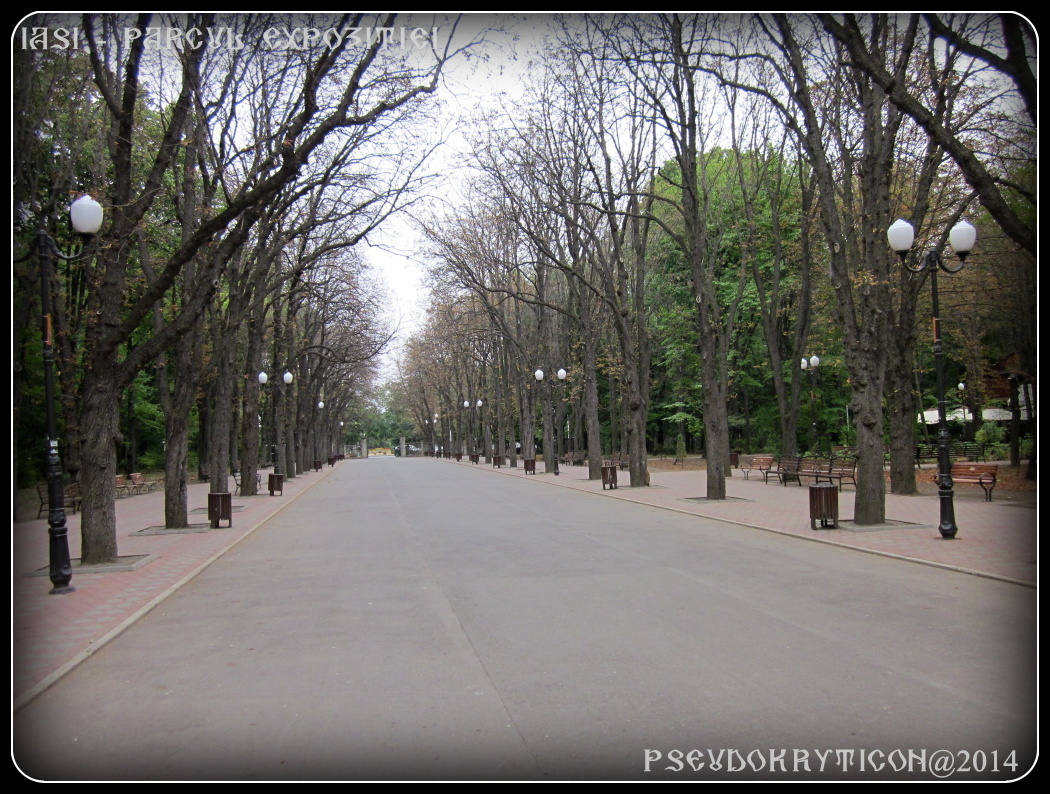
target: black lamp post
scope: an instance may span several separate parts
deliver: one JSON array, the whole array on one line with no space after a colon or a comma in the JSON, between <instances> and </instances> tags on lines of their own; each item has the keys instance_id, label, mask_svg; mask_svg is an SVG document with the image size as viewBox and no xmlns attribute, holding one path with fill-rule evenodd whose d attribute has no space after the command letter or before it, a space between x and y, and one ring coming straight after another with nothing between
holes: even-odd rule
<instances>
[{"instance_id":1,"label":"black lamp post","mask_svg":"<svg viewBox=\"0 0 1050 794\"><path fill-rule=\"evenodd\" d=\"M448 457L448 449L445 448L444 436L439 424L440 413L435 413L434 420L435 446L437 438L441 440L441 445L437 449L437 458Z\"/></svg>"},{"instance_id":2,"label":"black lamp post","mask_svg":"<svg viewBox=\"0 0 1050 794\"><path fill-rule=\"evenodd\" d=\"M963 436L963 441L974 441L974 436L973 429L976 423L974 414L972 408L968 403L970 396L967 391L967 386L965 382L958 382L957 389L960 397L961 417L962 424L964 429ZM967 414L969 408L969 420Z\"/></svg>"},{"instance_id":3,"label":"black lamp post","mask_svg":"<svg viewBox=\"0 0 1050 794\"><path fill-rule=\"evenodd\" d=\"M46 457L46 474L48 485L49 563L49 576L53 586L50 594L64 594L76 591L71 584L72 572L67 533L62 467L58 447L54 384L54 359L50 288L54 258L71 261L82 255L64 255L45 228L39 228L32 251L15 262L25 261L35 253L40 264L41 304L47 440ZM69 213L72 226L85 242L97 233L102 224L103 212L101 205L89 196L81 195L70 205Z\"/></svg>"},{"instance_id":4,"label":"black lamp post","mask_svg":"<svg viewBox=\"0 0 1050 794\"><path fill-rule=\"evenodd\" d=\"M554 427L552 422L553 435L552 444L553 466L553 472L556 476L560 474L559 468L558 447L558 428ZM553 379L547 381L550 409L553 413ZM542 369L537 369L533 375L538 383L542 383L544 379L544 373ZM567 375L565 369L561 368L556 373L559 380L563 382Z\"/></svg>"},{"instance_id":5,"label":"black lamp post","mask_svg":"<svg viewBox=\"0 0 1050 794\"><path fill-rule=\"evenodd\" d=\"M932 294L932 310L933 348L935 360L939 427L938 440L938 470L940 517L939 531L944 539L954 539L958 530L955 520L948 431L946 414L945 379L942 344L939 325L939 304L937 282L938 269L950 274L958 272L963 268L967 254L972 250L976 237L976 228L964 221L959 222L949 233L950 246L961 261L957 267L949 266L937 250L928 250L916 264L908 264L907 257L914 243L914 228L907 222L899 218L886 232L890 246L899 256L904 267L914 273L929 271Z\"/></svg>"},{"instance_id":6,"label":"black lamp post","mask_svg":"<svg viewBox=\"0 0 1050 794\"><path fill-rule=\"evenodd\" d=\"M470 422L470 431L472 447L471 456L478 457L478 425L480 421L480 410L483 404L482 400L478 399L473 407L477 413L472 416ZM465 412L471 408L470 400L464 400L463 407Z\"/></svg>"},{"instance_id":7,"label":"black lamp post","mask_svg":"<svg viewBox=\"0 0 1050 794\"><path fill-rule=\"evenodd\" d=\"M322 462L321 457L321 447L323 443L321 436L323 424L323 411L325 404L323 400L319 400L317 404L318 416L314 423L313 437L314 441L314 457L315 471L320 470Z\"/></svg>"},{"instance_id":8,"label":"black lamp post","mask_svg":"<svg viewBox=\"0 0 1050 794\"><path fill-rule=\"evenodd\" d=\"M469 400L464 400L462 404L463 408L461 427L464 428L463 433L463 447L466 447L468 431L471 437L473 437L473 424L471 415L468 413L470 406ZM468 453L469 457L469 460L473 461L473 451ZM469 431L465 428L470 428Z\"/></svg>"},{"instance_id":9,"label":"black lamp post","mask_svg":"<svg viewBox=\"0 0 1050 794\"><path fill-rule=\"evenodd\" d=\"M273 392L273 411L274 415L273 442L271 452L274 475L280 475L279 458L279 449L281 444L280 433L280 404L281 386L279 382ZM292 384L294 377L290 371L286 371L283 375L281 380L285 386ZM268 381L268 376L266 372L259 372L258 378L260 385L265 385Z\"/></svg>"},{"instance_id":10,"label":"black lamp post","mask_svg":"<svg viewBox=\"0 0 1050 794\"><path fill-rule=\"evenodd\" d=\"M815 403L815 382L816 370L820 364L820 360L818 356L814 355L808 358L803 357L801 360L801 369L809 374L810 384L810 404L812 447L815 451L818 451L818 432Z\"/></svg>"}]
</instances>

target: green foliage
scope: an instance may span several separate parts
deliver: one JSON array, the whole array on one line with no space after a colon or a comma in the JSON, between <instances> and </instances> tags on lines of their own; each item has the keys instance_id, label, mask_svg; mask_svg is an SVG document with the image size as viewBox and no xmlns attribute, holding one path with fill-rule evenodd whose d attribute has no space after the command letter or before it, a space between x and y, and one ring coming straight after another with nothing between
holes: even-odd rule
<instances>
[{"instance_id":1,"label":"green foliage","mask_svg":"<svg viewBox=\"0 0 1050 794\"><path fill-rule=\"evenodd\" d=\"M1030 458L1034 449L1034 438L1030 435L1024 435L1019 441L1019 452L1021 458Z\"/></svg>"},{"instance_id":2,"label":"green foliage","mask_svg":"<svg viewBox=\"0 0 1050 794\"><path fill-rule=\"evenodd\" d=\"M989 445L998 445L1004 443L1006 436L1006 431L1001 425L995 422L985 422L976 432L974 437L977 442Z\"/></svg>"},{"instance_id":3,"label":"green foliage","mask_svg":"<svg viewBox=\"0 0 1050 794\"><path fill-rule=\"evenodd\" d=\"M165 457L163 451L159 450L151 450L139 454L138 459L139 469L146 471L156 471L163 470L165 465Z\"/></svg>"}]
</instances>

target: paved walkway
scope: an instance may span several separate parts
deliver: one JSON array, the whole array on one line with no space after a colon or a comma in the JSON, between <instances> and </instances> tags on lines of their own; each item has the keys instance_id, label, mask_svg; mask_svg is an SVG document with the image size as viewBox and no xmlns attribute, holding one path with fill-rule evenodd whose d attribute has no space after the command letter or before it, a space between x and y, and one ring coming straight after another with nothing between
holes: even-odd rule
<instances>
[{"instance_id":1,"label":"paved walkway","mask_svg":"<svg viewBox=\"0 0 1050 794\"><path fill-rule=\"evenodd\" d=\"M118 549L127 570L92 573L74 568L75 594L49 595L47 521L42 519L13 524L12 557L13 698L18 709L156 605L259 526L334 471L330 467L286 481L283 496L234 497L233 527L212 530L206 525L207 483L190 486L191 523L199 523L195 531L163 532L163 493L143 494L117 501ZM596 498L621 499L725 521L727 532L737 525L788 534L812 542L829 543L1032 586L1037 582L1036 511L1033 500L998 491L992 503L984 502L980 488L956 487L955 508L959 534L954 542L940 539L937 497L887 495L887 524L879 527L855 527L851 486L840 497L839 529L810 529L808 488L745 479L738 470L727 482L727 501L706 502L704 472L653 472L650 487L603 490L601 482L586 480L586 469L565 467L559 477L543 473L526 477L522 469L416 458L395 464L421 467L453 465L476 470L481 490L486 476L510 476L525 479L538 488L559 487L591 492ZM71 557L80 554L80 514L67 516ZM339 466L373 465L368 461L350 460Z\"/></svg>"}]
</instances>

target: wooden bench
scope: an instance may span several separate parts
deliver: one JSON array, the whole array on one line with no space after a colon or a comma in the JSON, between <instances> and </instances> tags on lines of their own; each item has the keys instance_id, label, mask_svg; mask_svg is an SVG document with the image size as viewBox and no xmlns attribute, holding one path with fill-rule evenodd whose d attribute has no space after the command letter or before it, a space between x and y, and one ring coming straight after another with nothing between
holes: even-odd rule
<instances>
[{"instance_id":1,"label":"wooden bench","mask_svg":"<svg viewBox=\"0 0 1050 794\"><path fill-rule=\"evenodd\" d=\"M122 496L130 496L134 493L130 482L126 481L124 475L117 475L115 478L116 496L118 499Z\"/></svg>"},{"instance_id":2,"label":"wooden bench","mask_svg":"<svg viewBox=\"0 0 1050 794\"><path fill-rule=\"evenodd\" d=\"M801 484L799 477L799 468L801 464L802 458L795 456L784 456L779 459L775 470L770 470L764 473L765 482L768 482L768 478L770 474L776 475L782 484L786 486L788 480L795 480L800 486Z\"/></svg>"},{"instance_id":3,"label":"wooden bench","mask_svg":"<svg viewBox=\"0 0 1050 794\"><path fill-rule=\"evenodd\" d=\"M964 442L953 445L955 452L955 457L962 457L974 462L986 460L985 444L976 442Z\"/></svg>"},{"instance_id":4,"label":"wooden bench","mask_svg":"<svg viewBox=\"0 0 1050 794\"><path fill-rule=\"evenodd\" d=\"M800 460L798 471L799 478L804 477L808 477L813 479L815 483L819 483L821 478L825 478L830 474L831 462L829 459L824 459L808 457L804 457Z\"/></svg>"},{"instance_id":5,"label":"wooden bench","mask_svg":"<svg viewBox=\"0 0 1050 794\"><path fill-rule=\"evenodd\" d=\"M986 457L985 444L976 442L957 442L949 444L949 459L954 460L960 458L965 458L971 461L984 461ZM921 444L916 447L916 465L925 460L938 461L938 444Z\"/></svg>"},{"instance_id":6,"label":"wooden bench","mask_svg":"<svg viewBox=\"0 0 1050 794\"><path fill-rule=\"evenodd\" d=\"M77 512L81 506L82 498L79 483L73 482L65 486L63 493L63 503L65 508L70 508L73 513ZM38 511L38 520L49 508L49 485L45 482L37 485L38 496L40 501L40 507Z\"/></svg>"},{"instance_id":7,"label":"wooden bench","mask_svg":"<svg viewBox=\"0 0 1050 794\"><path fill-rule=\"evenodd\" d=\"M157 485L157 481L153 480L146 480L141 473L130 473L130 478L132 489L140 493L148 493L153 491Z\"/></svg>"},{"instance_id":8,"label":"wooden bench","mask_svg":"<svg viewBox=\"0 0 1050 794\"><path fill-rule=\"evenodd\" d=\"M820 482L826 479L828 482L833 483L837 481L840 486L847 482L851 482L856 490L857 485L856 482L856 460L832 459L830 463L830 467L829 471L820 475L815 482Z\"/></svg>"},{"instance_id":9,"label":"wooden bench","mask_svg":"<svg viewBox=\"0 0 1050 794\"><path fill-rule=\"evenodd\" d=\"M39 519L49 508L49 491L48 484L45 482L37 485L38 496L40 501L40 505L37 518Z\"/></svg>"},{"instance_id":10,"label":"wooden bench","mask_svg":"<svg viewBox=\"0 0 1050 794\"><path fill-rule=\"evenodd\" d=\"M751 457L750 462L739 467L745 474L745 479L749 479L750 471L758 471L765 477L767 472L773 468L775 457L772 455L757 455Z\"/></svg>"},{"instance_id":11,"label":"wooden bench","mask_svg":"<svg viewBox=\"0 0 1050 794\"><path fill-rule=\"evenodd\" d=\"M951 466L951 476L953 483L977 484L981 486L985 493L986 501L992 501L992 495L997 479L997 464L966 463L958 463Z\"/></svg>"},{"instance_id":12,"label":"wooden bench","mask_svg":"<svg viewBox=\"0 0 1050 794\"><path fill-rule=\"evenodd\" d=\"M235 482L235 490L237 495L241 495L242 481L242 476L240 472L233 472L232 475ZM257 494L261 492L261 473L257 471L256 474L256 492Z\"/></svg>"}]
</instances>

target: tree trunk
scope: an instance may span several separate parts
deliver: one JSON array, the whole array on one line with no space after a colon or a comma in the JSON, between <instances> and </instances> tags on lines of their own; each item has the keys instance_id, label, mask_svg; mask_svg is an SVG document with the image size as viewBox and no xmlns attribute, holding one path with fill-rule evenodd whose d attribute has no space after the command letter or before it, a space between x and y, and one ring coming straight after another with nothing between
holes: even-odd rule
<instances>
[{"instance_id":1,"label":"tree trunk","mask_svg":"<svg viewBox=\"0 0 1050 794\"><path fill-rule=\"evenodd\" d=\"M189 424L201 370L199 337L199 326L176 340L169 355L161 356L155 371L155 380L160 405L165 418L164 526L168 528L186 528L188 524L188 478ZM174 379L173 388L169 388L169 358L174 360L173 369L181 375ZM159 323L159 307L155 314L155 328Z\"/></svg>"},{"instance_id":2,"label":"tree trunk","mask_svg":"<svg viewBox=\"0 0 1050 794\"><path fill-rule=\"evenodd\" d=\"M245 383L240 439L241 478L240 495L245 496L253 496L258 493L257 478L260 462L260 386L256 374L261 368L261 358L262 336L258 331L255 318L251 317L247 324L247 334L248 344L246 355L248 373Z\"/></svg>"},{"instance_id":3,"label":"tree trunk","mask_svg":"<svg viewBox=\"0 0 1050 794\"><path fill-rule=\"evenodd\" d=\"M885 523L885 491L884 458L882 431L883 416L882 407L882 390L878 385L863 381L859 382L854 379L853 403L857 432L857 482L854 511L854 522L859 525L876 525Z\"/></svg>"},{"instance_id":4,"label":"tree trunk","mask_svg":"<svg viewBox=\"0 0 1050 794\"><path fill-rule=\"evenodd\" d=\"M218 323L219 337L215 339L215 354L216 374L213 390L212 410L210 414L211 440L209 460L210 478L209 493L229 493L230 455L230 442L232 422L234 389L233 378L233 359L236 347L230 344L224 344L221 337L228 336L228 331L224 333Z\"/></svg>"},{"instance_id":5,"label":"tree trunk","mask_svg":"<svg viewBox=\"0 0 1050 794\"><path fill-rule=\"evenodd\" d=\"M890 491L895 494L913 494L917 491L914 453L916 444L915 431L918 404L916 396L910 386L911 379L910 374L914 367L914 355L905 354L891 363L887 372L886 404L888 408L888 417L890 448ZM899 357L906 350L910 351L914 348L910 345L905 348L897 347Z\"/></svg>"},{"instance_id":6,"label":"tree trunk","mask_svg":"<svg viewBox=\"0 0 1050 794\"><path fill-rule=\"evenodd\" d=\"M165 442L164 526L168 528L185 528L189 526L188 515L188 455L189 405L167 416Z\"/></svg>"},{"instance_id":7,"label":"tree trunk","mask_svg":"<svg viewBox=\"0 0 1050 794\"><path fill-rule=\"evenodd\" d=\"M706 433L707 500L723 500L727 497L725 479L728 467L730 448L729 443L726 378L718 374L719 362L712 356L704 354L703 363L704 425Z\"/></svg>"},{"instance_id":8,"label":"tree trunk","mask_svg":"<svg viewBox=\"0 0 1050 794\"><path fill-rule=\"evenodd\" d=\"M81 472L82 509L81 526L81 562L88 565L114 562L117 557L115 502L116 498L116 445L119 441L119 429L120 391L117 385L116 366L99 361L96 366L86 368L83 386L82 428L84 441L81 452L82 467Z\"/></svg>"},{"instance_id":9,"label":"tree trunk","mask_svg":"<svg viewBox=\"0 0 1050 794\"><path fill-rule=\"evenodd\" d=\"M596 369L597 346L591 331L587 328L584 343L584 417L586 426L587 450L589 469L589 479L594 480L601 479L601 468L603 460L601 442L601 429Z\"/></svg>"},{"instance_id":10,"label":"tree trunk","mask_svg":"<svg viewBox=\"0 0 1050 794\"><path fill-rule=\"evenodd\" d=\"M624 388L628 411L625 427L628 443L630 482L631 487L642 487L648 485L647 456L647 429L649 400L647 389L637 382L637 373L633 378L630 374ZM640 366L635 372L641 373Z\"/></svg>"}]
</instances>

